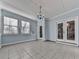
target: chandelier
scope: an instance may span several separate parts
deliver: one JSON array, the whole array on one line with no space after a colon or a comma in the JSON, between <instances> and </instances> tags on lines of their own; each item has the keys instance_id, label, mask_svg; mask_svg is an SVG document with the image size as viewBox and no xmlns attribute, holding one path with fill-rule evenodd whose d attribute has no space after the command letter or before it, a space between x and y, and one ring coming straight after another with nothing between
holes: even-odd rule
<instances>
[{"instance_id":1,"label":"chandelier","mask_svg":"<svg viewBox=\"0 0 79 59\"><path fill-rule=\"evenodd\" d=\"M39 20L43 20L44 16L43 14L42 16L42 6L40 4L40 8L39 6L40 9L39 12L37 16Z\"/></svg>"}]
</instances>

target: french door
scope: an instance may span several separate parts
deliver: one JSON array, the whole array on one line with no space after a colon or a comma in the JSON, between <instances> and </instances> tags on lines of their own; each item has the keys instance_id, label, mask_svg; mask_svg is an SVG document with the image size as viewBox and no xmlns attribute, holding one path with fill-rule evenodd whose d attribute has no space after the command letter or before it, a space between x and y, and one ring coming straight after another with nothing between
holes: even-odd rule
<instances>
[{"instance_id":1,"label":"french door","mask_svg":"<svg viewBox=\"0 0 79 59\"><path fill-rule=\"evenodd\" d=\"M63 41L64 37L63 38L64 34L63 36L64 31L63 33L63 26L64 28L63 24L65 23L62 22L58 22L57 25L57 39Z\"/></svg>"},{"instance_id":2,"label":"french door","mask_svg":"<svg viewBox=\"0 0 79 59\"><path fill-rule=\"evenodd\" d=\"M77 33L76 32L77 28L76 19L67 19L69 20L61 21L57 22L57 40L60 41L72 43L76 43L77 41L76 37Z\"/></svg>"}]
</instances>

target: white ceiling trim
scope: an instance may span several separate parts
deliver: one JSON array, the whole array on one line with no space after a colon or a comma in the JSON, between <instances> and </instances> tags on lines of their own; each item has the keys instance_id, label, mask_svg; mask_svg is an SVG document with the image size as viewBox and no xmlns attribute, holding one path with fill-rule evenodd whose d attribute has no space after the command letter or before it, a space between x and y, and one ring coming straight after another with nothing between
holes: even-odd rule
<instances>
[{"instance_id":1,"label":"white ceiling trim","mask_svg":"<svg viewBox=\"0 0 79 59\"><path fill-rule=\"evenodd\" d=\"M24 16L33 20L34 20L38 19L36 18L31 15L29 15L25 13L19 9L16 8L8 3L4 2L0 2L1 3L0 8L0 9L4 9L15 13L20 15Z\"/></svg>"},{"instance_id":2,"label":"white ceiling trim","mask_svg":"<svg viewBox=\"0 0 79 59\"><path fill-rule=\"evenodd\" d=\"M55 18L63 15L69 13L73 11L75 11L75 9L79 8L78 4L79 6L79 0L74 0L76 1L72 0L2 0L10 4L10 6L13 6L13 8L17 9L21 12L25 14L29 17L33 17L34 18L35 17L36 19L36 15L37 15L39 11L39 7L41 4L43 8L42 9L42 14L46 16L45 17L53 19L51 18ZM8 9L9 9L9 8L8 7Z\"/></svg>"},{"instance_id":3,"label":"white ceiling trim","mask_svg":"<svg viewBox=\"0 0 79 59\"><path fill-rule=\"evenodd\" d=\"M73 9L60 14L55 16L49 19L51 20L64 15L70 13L74 11L79 10L79 8L75 8Z\"/></svg>"}]
</instances>

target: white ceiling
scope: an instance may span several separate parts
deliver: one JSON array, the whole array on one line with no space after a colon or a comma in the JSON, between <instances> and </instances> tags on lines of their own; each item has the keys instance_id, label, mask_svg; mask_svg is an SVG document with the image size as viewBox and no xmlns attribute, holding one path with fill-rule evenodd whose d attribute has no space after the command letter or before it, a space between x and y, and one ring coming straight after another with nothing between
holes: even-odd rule
<instances>
[{"instance_id":1,"label":"white ceiling","mask_svg":"<svg viewBox=\"0 0 79 59\"><path fill-rule=\"evenodd\" d=\"M48 18L49 18L53 17L62 13L70 10L75 8L79 8L79 0L2 0L17 8L23 11L28 14L28 13L34 16L36 16L39 11L39 5L41 4L43 6L42 13Z\"/></svg>"}]
</instances>

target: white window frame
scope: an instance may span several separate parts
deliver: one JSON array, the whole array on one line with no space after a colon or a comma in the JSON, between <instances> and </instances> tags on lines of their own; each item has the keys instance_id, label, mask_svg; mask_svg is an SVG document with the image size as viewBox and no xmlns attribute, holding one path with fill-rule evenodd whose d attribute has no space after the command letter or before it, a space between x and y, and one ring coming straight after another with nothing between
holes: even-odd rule
<instances>
[{"instance_id":1,"label":"white window frame","mask_svg":"<svg viewBox=\"0 0 79 59\"><path fill-rule=\"evenodd\" d=\"M5 16L4 17L4 23L3 21L4 26L2 27L4 27L3 34L14 34L18 34L18 20L16 19ZM17 25L8 24L7 22L5 25L5 21L8 17L8 19L13 19L16 20ZM8 33L5 33L5 26L8 26L9 28ZM14 26L16 29L16 33L15 32L13 33L10 31L12 30L11 27L13 28ZM9 21L10 21L11 20L9 20Z\"/></svg>"},{"instance_id":2,"label":"white window frame","mask_svg":"<svg viewBox=\"0 0 79 59\"><path fill-rule=\"evenodd\" d=\"M30 32L30 23L31 22L25 21L22 20L21 23L21 34L29 34ZM24 32L26 31L23 32L23 27L23 25L24 27L23 22L26 24L27 22L29 25L27 25L29 26L25 25L25 29L24 30L26 30L27 31L26 26L28 29L28 32Z\"/></svg>"}]
</instances>

